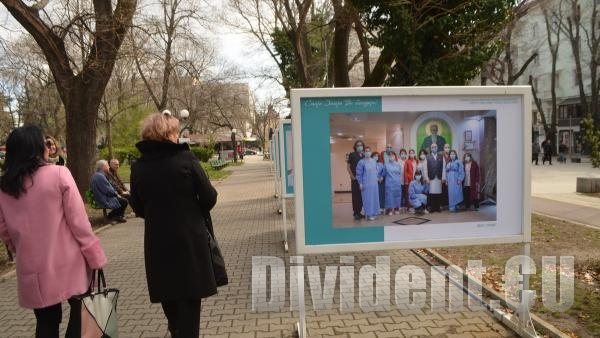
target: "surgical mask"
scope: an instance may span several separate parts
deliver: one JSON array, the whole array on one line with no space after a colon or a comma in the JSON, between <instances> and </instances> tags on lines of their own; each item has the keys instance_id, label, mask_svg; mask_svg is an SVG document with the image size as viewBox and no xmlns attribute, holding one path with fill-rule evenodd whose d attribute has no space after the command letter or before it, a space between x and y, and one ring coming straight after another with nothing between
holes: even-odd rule
<instances>
[{"instance_id":1,"label":"surgical mask","mask_svg":"<svg viewBox=\"0 0 600 338\"><path fill-rule=\"evenodd\" d=\"M391 147L387 147L386 150L387 152L391 152L392 150L392 148Z\"/></svg>"},{"instance_id":2,"label":"surgical mask","mask_svg":"<svg viewBox=\"0 0 600 338\"><path fill-rule=\"evenodd\" d=\"M431 147L432 154L433 154L437 153L437 149L438 148L434 147L432 149Z\"/></svg>"},{"instance_id":3,"label":"surgical mask","mask_svg":"<svg viewBox=\"0 0 600 338\"><path fill-rule=\"evenodd\" d=\"M388 158L388 162L391 162L389 163L393 162L393 158L389 157L391 158Z\"/></svg>"},{"instance_id":4,"label":"surgical mask","mask_svg":"<svg viewBox=\"0 0 600 338\"><path fill-rule=\"evenodd\" d=\"M450 156L451 160L455 160L456 159L456 155L455 154L451 154Z\"/></svg>"},{"instance_id":5,"label":"surgical mask","mask_svg":"<svg viewBox=\"0 0 600 338\"><path fill-rule=\"evenodd\" d=\"M407 156L406 154L401 154L401 156L400 156L402 160L404 160L408 157Z\"/></svg>"},{"instance_id":6,"label":"surgical mask","mask_svg":"<svg viewBox=\"0 0 600 338\"><path fill-rule=\"evenodd\" d=\"M470 156L466 156L465 159L468 163L469 162L471 161L471 157Z\"/></svg>"},{"instance_id":7,"label":"surgical mask","mask_svg":"<svg viewBox=\"0 0 600 338\"><path fill-rule=\"evenodd\" d=\"M377 162L379 161L379 157L372 157L373 160Z\"/></svg>"},{"instance_id":8,"label":"surgical mask","mask_svg":"<svg viewBox=\"0 0 600 338\"><path fill-rule=\"evenodd\" d=\"M421 175L416 175L415 178L415 180L419 181L421 179Z\"/></svg>"},{"instance_id":9,"label":"surgical mask","mask_svg":"<svg viewBox=\"0 0 600 338\"><path fill-rule=\"evenodd\" d=\"M423 160L425 160L426 157L423 153L421 156L420 154L420 159Z\"/></svg>"},{"instance_id":10,"label":"surgical mask","mask_svg":"<svg viewBox=\"0 0 600 338\"><path fill-rule=\"evenodd\" d=\"M363 150L363 146L357 146L356 149L358 152L362 152Z\"/></svg>"},{"instance_id":11,"label":"surgical mask","mask_svg":"<svg viewBox=\"0 0 600 338\"><path fill-rule=\"evenodd\" d=\"M371 152L369 151L367 152L364 153L364 154L366 158L370 158L371 156Z\"/></svg>"}]
</instances>

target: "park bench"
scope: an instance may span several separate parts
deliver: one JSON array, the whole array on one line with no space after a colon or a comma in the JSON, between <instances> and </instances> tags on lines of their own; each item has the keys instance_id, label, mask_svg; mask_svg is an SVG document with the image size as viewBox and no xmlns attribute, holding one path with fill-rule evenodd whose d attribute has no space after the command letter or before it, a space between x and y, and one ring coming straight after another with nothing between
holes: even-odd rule
<instances>
[{"instance_id":1,"label":"park bench","mask_svg":"<svg viewBox=\"0 0 600 338\"><path fill-rule=\"evenodd\" d=\"M94 209L100 210L101 209L103 213L103 216L106 218L108 214L107 212L107 208L102 207L97 204L93 196L91 189L90 189L85 192L85 199L88 204Z\"/></svg>"},{"instance_id":2,"label":"park bench","mask_svg":"<svg viewBox=\"0 0 600 338\"><path fill-rule=\"evenodd\" d=\"M220 170L228 165L228 161L224 160L214 160L209 162L213 170Z\"/></svg>"}]
</instances>

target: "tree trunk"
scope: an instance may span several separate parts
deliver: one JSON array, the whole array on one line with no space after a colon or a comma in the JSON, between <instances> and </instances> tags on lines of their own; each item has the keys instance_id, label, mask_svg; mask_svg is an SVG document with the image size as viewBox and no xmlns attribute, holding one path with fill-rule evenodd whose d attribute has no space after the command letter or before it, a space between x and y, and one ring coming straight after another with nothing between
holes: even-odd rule
<instances>
[{"instance_id":1,"label":"tree trunk","mask_svg":"<svg viewBox=\"0 0 600 338\"><path fill-rule=\"evenodd\" d=\"M236 137L235 133L231 133L231 140L232 144L233 158L234 162L237 162L237 154L236 147L237 149L236 142Z\"/></svg>"},{"instance_id":2,"label":"tree trunk","mask_svg":"<svg viewBox=\"0 0 600 338\"><path fill-rule=\"evenodd\" d=\"M100 100L99 98L95 99L90 93L90 88L78 83L69 89L69 99L65 105L66 115L66 124L68 167L72 173L79 190L82 195L88 189L91 176L93 172L93 165L96 155L96 125L98 108Z\"/></svg>"},{"instance_id":3,"label":"tree trunk","mask_svg":"<svg viewBox=\"0 0 600 338\"><path fill-rule=\"evenodd\" d=\"M349 39L351 31L352 18L350 15L350 9L342 4L340 0L335 0L333 3L335 13L334 17L335 25L332 53L333 59L333 63L334 87L350 87L350 82L348 64L348 59Z\"/></svg>"},{"instance_id":4,"label":"tree trunk","mask_svg":"<svg viewBox=\"0 0 600 338\"><path fill-rule=\"evenodd\" d=\"M111 121L109 118L108 110L106 116L105 129L107 142L108 152L108 156L109 158L107 160L114 158L113 150L112 131L111 125Z\"/></svg>"}]
</instances>

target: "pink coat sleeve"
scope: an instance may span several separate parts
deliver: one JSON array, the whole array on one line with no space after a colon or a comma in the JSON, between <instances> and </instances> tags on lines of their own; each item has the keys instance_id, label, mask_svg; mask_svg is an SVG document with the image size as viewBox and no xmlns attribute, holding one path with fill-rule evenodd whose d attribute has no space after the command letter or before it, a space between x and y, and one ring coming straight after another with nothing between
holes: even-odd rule
<instances>
[{"instance_id":1,"label":"pink coat sleeve","mask_svg":"<svg viewBox=\"0 0 600 338\"><path fill-rule=\"evenodd\" d=\"M84 204L70 171L64 167L60 167L60 185L62 193L63 207L67 224L76 240L79 244L81 251L88 265L92 269L98 269L103 267L107 261L104 251L100 244L99 240L94 234L86 212Z\"/></svg>"}]
</instances>

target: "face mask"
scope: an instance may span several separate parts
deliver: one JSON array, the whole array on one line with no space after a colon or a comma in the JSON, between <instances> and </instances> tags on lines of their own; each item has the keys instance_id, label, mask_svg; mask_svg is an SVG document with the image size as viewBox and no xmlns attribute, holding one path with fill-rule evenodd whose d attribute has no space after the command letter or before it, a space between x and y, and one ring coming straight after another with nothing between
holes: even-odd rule
<instances>
[{"instance_id":1,"label":"face mask","mask_svg":"<svg viewBox=\"0 0 600 338\"><path fill-rule=\"evenodd\" d=\"M373 157L372 159L376 162L380 161L379 160L379 157Z\"/></svg>"},{"instance_id":2,"label":"face mask","mask_svg":"<svg viewBox=\"0 0 600 338\"><path fill-rule=\"evenodd\" d=\"M391 152L392 150L392 148L391 147L387 147L386 150L387 152Z\"/></svg>"},{"instance_id":3,"label":"face mask","mask_svg":"<svg viewBox=\"0 0 600 338\"><path fill-rule=\"evenodd\" d=\"M465 159L468 163L469 162L471 161L471 157L470 156L466 156Z\"/></svg>"},{"instance_id":4,"label":"face mask","mask_svg":"<svg viewBox=\"0 0 600 338\"><path fill-rule=\"evenodd\" d=\"M363 150L363 146L357 146L356 149L358 152L362 152Z\"/></svg>"},{"instance_id":5,"label":"face mask","mask_svg":"<svg viewBox=\"0 0 600 338\"><path fill-rule=\"evenodd\" d=\"M388 160L388 162L391 162L389 163L393 162L393 158L390 157Z\"/></svg>"},{"instance_id":6,"label":"face mask","mask_svg":"<svg viewBox=\"0 0 600 338\"><path fill-rule=\"evenodd\" d=\"M404 160L408 157L407 156L406 154L401 154L401 156L400 156L402 160Z\"/></svg>"},{"instance_id":7,"label":"face mask","mask_svg":"<svg viewBox=\"0 0 600 338\"><path fill-rule=\"evenodd\" d=\"M421 156L420 154L420 159L423 160L425 160L426 157L423 153Z\"/></svg>"},{"instance_id":8,"label":"face mask","mask_svg":"<svg viewBox=\"0 0 600 338\"><path fill-rule=\"evenodd\" d=\"M370 158L371 156L371 152L365 152L365 154L364 154L366 158Z\"/></svg>"},{"instance_id":9,"label":"face mask","mask_svg":"<svg viewBox=\"0 0 600 338\"><path fill-rule=\"evenodd\" d=\"M416 175L415 178L415 180L419 181L421 179L421 175Z\"/></svg>"},{"instance_id":10,"label":"face mask","mask_svg":"<svg viewBox=\"0 0 600 338\"><path fill-rule=\"evenodd\" d=\"M409 156L411 159L415 157L415 154L410 154Z\"/></svg>"},{"instance_id":11,"label":"face mask","mask_svg":"<svg viewBox=\"0 0 600 338\"><path fill-rule=\"evenodd\" d=\"M447 154L448 152L449 154L450 148L444 148L444 150Z\"/></svg>"},{"instance_id":12,"label":"face mask","mask_svg":"<svg viewBox=\"0 0 600 338\"><path fill-rule=\"evenodd\" d=\"M455 154L451 154L450 157L453 161L454 160L456 159L456 155Z\"/></svg>"},{"instance_id":13,"label":"face mask","mask_svg":"<svg viewBox=\"0 0 600 338\"><path fill-rule=\"evenodd\" d=\"M437 153L437 148L433 147L435 148L431 148L432 154L433 154Z\"/></svg>"}]
</instances>

